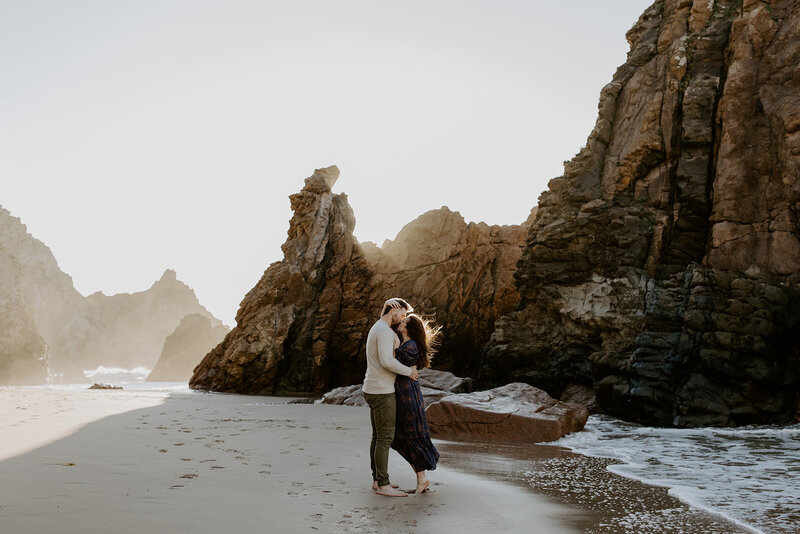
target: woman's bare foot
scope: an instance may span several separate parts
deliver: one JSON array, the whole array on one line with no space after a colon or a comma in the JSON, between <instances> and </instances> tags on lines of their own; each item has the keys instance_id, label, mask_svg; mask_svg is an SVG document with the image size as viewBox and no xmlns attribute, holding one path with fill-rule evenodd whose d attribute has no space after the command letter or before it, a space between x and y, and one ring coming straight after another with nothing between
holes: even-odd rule
<instances>
[{"instance_id":1,"label":"woman's bare foot","mask_svg":"<svg viewBox=\"0 0 800 534\"><path fill-rule=\"evenodd\" d=\"M409 494L397 490L390 485L385 485L387 486L382 486L378 488L376 494L391 497L405 497Z\"/></svg>"},{"instance_id":2,"label":"woman's bare foot","mask_svg":"<svg viewBox=\"0 0 800 534\"><path fill-rule=\"evenodd\" d=\"M429 488L430 482L426 479L422 481L418 481L417 487L415 493L416 494L420 494L428 490L428 486Z\"/></svg>"},{"instance_id":3,"label":"woman's bare foot","mask_svg":"<svg viewBox=\"0 0 800 534\"><path fill-rule=\"evenodd\" d=\"M379 487L377 481L373 481L372 488L373 491L377 491ZM399 488L399 485L395 484L391 484L391 487L394 488Z\"/></svg>"}]
</instances>

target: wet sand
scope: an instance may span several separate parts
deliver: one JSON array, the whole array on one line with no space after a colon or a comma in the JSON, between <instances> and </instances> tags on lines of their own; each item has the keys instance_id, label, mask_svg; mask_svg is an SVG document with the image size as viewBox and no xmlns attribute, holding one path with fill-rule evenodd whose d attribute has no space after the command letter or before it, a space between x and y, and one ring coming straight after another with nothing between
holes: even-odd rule
<instances>
[{"instance_id":1,"label":"wet sand","mask_svg":"<svg viewBox=\"0 0 800 534\"><path fill-rule=\"evenodd\" d=\"M444 452L440 467L430 474L432 490L422 495L403 498L378 497L371 490L368 451L370 430L367 408L287 403L287 399L203 393L31 388L0 388L0 523L4 534L57 532L67 534L150 532L195 533L227 531L239 533L260 532L529 532L532 524L541 532L583 532L595 525L601 514L565 503L473 468L461 461L470 455ZM414 472L393 452L390 461L391 478L405 489L414 488Z\"/></svg>"},{"instance_id":2,"label":"wet sand","mask_svg":"<svg viewBox=\"0 0 800 534\"><path fill-rule=\"evenodd\" d=\"M493 480L505 482L552 498L557 502L576 508L584 518L594 517L590 525L584 522L581 526L587 533L606 534L622 532L670 532L692 534L714 534L751 532L725 519L687 505L669 494L667 488L649 485L620 476L607 470L607 466L618 462L610 459L586 457L557 446L539 444L523 445L489 445L438 441L437 446L442 456L448 458L449 467Z\"/></svg>"}]
</instances>

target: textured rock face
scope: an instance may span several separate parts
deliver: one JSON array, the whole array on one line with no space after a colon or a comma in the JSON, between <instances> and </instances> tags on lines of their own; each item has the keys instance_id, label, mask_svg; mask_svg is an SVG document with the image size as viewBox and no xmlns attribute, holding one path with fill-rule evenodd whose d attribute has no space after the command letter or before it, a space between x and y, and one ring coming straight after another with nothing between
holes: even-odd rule
<instances>
[{"instance_id":1,"label":"textured rock face","mask_svg":"<svg viewBox=\"0 0 800 534\"><path fill-rule=\"evenodd\" d=\"M83 371L103 365L107 367L152 367L157 361L166 337L172 332L183 317L191 313L201 313L219 323L200 305L191 289L176 279L174 271L169 270L149 290L137 293L106 296L99 293L85 298L74 288L71 278L61 271L49 248L29 234L25 226L5 209L0 208L0 351L0 383L44 383L47 379L69 382L86 381Z\"/></svg>"},{"instance_id":2,"label":"textured rock face","mask_svg":"<svg viewBox=\"0 0 800 534\"><path fill-rule=\"evenodd\" d=\"M230 329L224 325L215 323L206 316L199 314L190 314L183 318L173 333L166 338L159 360L147 378L148 381L187 381L191 378L193 370L206 354L222 341Z\"/></svg>"},{"instance_id":3,"label":"textured rock face","mask_svg":"<svg viewBox=\"0 0 800 534\"><path fill-rule=\"evenodd\" d=\"M460 375L471 375L478 370L480 349L493 332L495 320L512 309L520 297L512 279L525 237L528 223L518 226L490 226L484 223L466 223L461 215L444 207L439 210L427 212L404 227L393 241L386 241L380 249L374 247L367 249L366 258L374 273L372 280L373 294L372 307L378 310L384 300L383 295L403 296L419 311L433 315L438 323L444 326L440 348L434 360L435 368L450 370Z\"/></svg>"},{"instance_id":4,"label":"textured rock face","mask_svg":"<svg viewBox=\"0 0 800 534\"><path fill-rule=\"evenodd\" d=\"M515 278L522 296L519 309L497 321L495 333L483 353L482 378L496 382L523 380L559 396L568 383L596 387L604 411L651 424L688 426L791 421L800 385L797 326L800 321L797 306L800 179L800 1L655 1L627 35L631 48L628 59L601 93L597 123L585 147L543 193Z\"/></svg>"},{"instance_id":5,"label":"textured rock face","mask_svg":"<svg viewBox=\"0 0 800 534\"><path fill-rule=\"evenodd\" d=\"M521 254L526 227L503 227L465 222L460 215L446 208L426 213L406 226L393 241L388 241L380 248L371 243L359 244L353 236L355 218L344 194L332 194L331 187L340 174L336 166L318 170L307 180L302 191L290 197L293 212L282 261L272 264L242 302L232 332L199 364L189 385L195 388L265 394L321 393L334 387L360 382L365 374L365 338L387 297L403 296L418 310L435 316L446 332L433 365L465 374L478 368L479 347L489 339L495 319L511 310L519 295L512 281L515 264Z\"/></svg>"},{"instance_id":6,"label":"textured rock face","mask_svg":"<svg viewBox=\"0 0 800 534\"><path fill-rule=\"evenodd\" d=\"M557 401L541 390L524 383L513 383L491 390L447 396L440 401L430 405L425 412L431 432L434 437L467 441L520 442L532 443L554 441L569 433L582 430L588 418L588 410L582 405Z\"/></svg>"},{"instance_id":7,"label":"textured rock face","mask_svg":"<svg viewBox=\"0 0 800 534\"><path fill-rule=\"evenodd\" d=\"M334 195L330 190L340 174L335 166L317 171L307 179L302 191L290 197L293 213L287 239L283 246L284 260L271 265L258 283L244 298L236 317L237 324L221 343L202 360L190 381L190 387L244 393L294 393L327 391L329 385L350 384L359 381L357 351L366 335L362 311L367 301L369 273L368 266L353 235L355 220L344 194Z\"/></svg>"}]
</instances>

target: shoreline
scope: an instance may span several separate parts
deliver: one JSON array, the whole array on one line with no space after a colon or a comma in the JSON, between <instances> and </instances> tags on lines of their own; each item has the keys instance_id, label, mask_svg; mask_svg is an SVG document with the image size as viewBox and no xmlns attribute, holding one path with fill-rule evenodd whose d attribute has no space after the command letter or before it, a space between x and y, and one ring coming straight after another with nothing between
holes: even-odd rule
<instances>
[{"instance_id":1,"label":"shoreline","mask_svg":"<svg viewBox=\"0 0 800 534\"><path fill-rule=\"evenodd\" d=\"M64 389L57 386L40 388L0 387L0 429L6 438L0 449L0 520L4 532L118 533L136 531L171 532L216 532L223 528L237 532L443 532L525 531L533 521L549 532L582 532L594 521L594 517L548 497L452 467L446 458L430 475L432 492L403 498L382 498L371 492L368 451L370 428L367 408L308 404L286 404L291 399L182 391ZM390 457L390 475L404 489L413 488L413 473L397 454Z\"/></svg>"},{"instance_id":2,"label":"shoreline","mask_svg":"<svg viewBox=\"0 0 800 534\"><path fill-rule=\"evenodd\" d=\"M125 532L130 520L139 528L163 529L173 521L170 510L205 512L221 500L239 503L232 509L217 510L224 517L238 516L234 526L245 532L267 512L280 519L282 531L425 532L458 529L464 532L509 531L529 526L532 519L547 526L548 532L581 532L604 533L653 529L688 532L759 532L675 498L668 489L612 472L619 460L585 455L554 444L504 445L433 440L442 455L438 469L430 473L432 493L398 499L375 497L369 490L369 417L365 407L310 404L301 399L201 392L174 383L132 383L123 390L89 390L82 386L0 387L0 429L7 438L0 442L0 476L9 481L0 492L0 520L14 532L25 532L30 520L63 532L92 532L91 523L63 523L62 509L81 516L97 507L116 517L127 517L120 527L105 525L98 532ZM413 489L413 474L396 453L389 455L392 480L406 490ZM211 531L207 522L199 521L191 528L199 532ZM260 491L274 501L270 506L258 498ZM140 521L132 511L152 517ZM186 525L174 524L173 529L186 530ZM105 505L89 506L99 498ZM53 478L44 490L41 481ZM193 495L188 501L178 491Z\"/></svg>"},{"instance_id":3,"label":"shoreline","mask_svg":"<svg viewBox=\"0 0 800 534\"><path fill-rule=\"evenodd\" d=\"M544 495L559 503L573 507L588 517L594 517L594 523L583 531L590 533L607 534L618 532L677 532L702 534L711 533L742 533L761 532L752 527L744 526L725 517L686 503L669 493L669 488L655 485L618 474L608 469L609 465L622 465L621 461L609 458L594 457L574 452L564 446L552 444L505 445L444 441L434 440L441 453L457 460L452 467L524 488L537 495Z\"/></svg>"}]
</instances>

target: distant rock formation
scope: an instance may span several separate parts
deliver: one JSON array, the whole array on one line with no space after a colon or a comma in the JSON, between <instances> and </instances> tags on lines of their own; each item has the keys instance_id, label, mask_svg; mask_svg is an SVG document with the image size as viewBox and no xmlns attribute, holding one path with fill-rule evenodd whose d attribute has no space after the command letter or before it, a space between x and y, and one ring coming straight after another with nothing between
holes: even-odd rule
<instances>
[{"instance_id":1,"label":"distant rock formation","mask_svg":"<svg viewBox=\"0 0 800 534\"><path fill-rule=\"evenodd\" d=\"M282 247L284 259L271 265L256 286L245 297L236 316L237 325L220 344L202 360L189 384L193 388L256 394L322 393L334 387L358 383L364 378L366 334L378 315L386 297L403 296L422 313L435 314L436 322L444 326L445 335L433 366L467 375L478 367L477 354L492 332L494 320L512 309L519 296L511 279L521 251L527 227L466 223L460 215L445 208L428 212L406 226L393 241L387 241L381 249L371 243L359 244L352 235L356 220L344 194L333 194L331 188L340 174L335 166L317 170L307 179L301 192L290 197L293 213L287 239Z\"/></svg>"},{"instance_id":2,"label":"distant rock formation","mask_svg":"<svg viewBox=\"0 0 800 534\"><path fill-rule=\"evenodd\" d=\"M187 381L191 378L193 370L207 353L219 344L228 332L229 328L221 324L215 324L213 320L201 314L190 314L183 318L173 333L166 338L159 360L148 376L146 381Z\"/></svg>"},{"instance_id":3,"label":"distant rock formation","mask_svg":"<svg viewBox=\"0 0 800 534\"><path fill-rule=\"evenodd\" d=\"M2 241L0 241L0 280L4 281L0 286L0 384L16 385L40 384L45 382L48 376L45 359L47 346L36 329L34 321L24 303L19 290L21 274L19 266L3 249ZM0 210L1 218L4 210Z\"/></svg>"},{"instance_id":4,"label":"distant rock formation","mask_svg":"<svg viewBox=\"0 0 800 534\"><path fill-rule=\"evenodd\" d=\"M6 276L0 277L0 293L6 295L3 306L10 320L0 323L2 344L9 347L9 352L0 361L0 365L13 361L15 370L0 375L0 383L16 383L18 373L25 375L24 383L43 383L48 376L48 365L53 373L59 372L85 380L79 370L72 367L70 363L79 359L89 338L100 326L98 319L82 295L75 290L71 278L60 270L49 248L29 234L25 225L5 209L0 208L0 263ZM21 367L36 371L32 374L22 373Z\"/></svg>"},{"instance_id":5,"label":"distant rock formation","mask_svg":"<svg viewBox=\"0 0 800 534\"><path fill-rule=\"evenodd\" d=\"M791 422L800 390L800 300L797 289L800 278L800 77L800 1L656 1L627 34L631 49L627 60L601 92L598 121L585 147L543 193L515 277L522 296L519 308L496 322L496 330L484 352L482 379L493 382L526 381L558 397L569 384L596 387L601 408L612 414L650 424L685 426Z\"/></svg>"},{"instance_id":6,"label":"distant rock formation","mask_svg":"<svg viewBox=\"0 0 800 534\"><path fill-rule=\"evenodd\" d=\"M174 270L167 269L159 280L146 290L130 294L124 293L108 296L98 292L86 297L104 323L102 335L93 337L87 348L86 364L93 368L100 365L128 368L138 367L153 368L159 360L166 338L175 331L182 319L188 315L198 314L212 322L214 327L221 326L221 321L217 319L200 304L193 290L178 279Z\"/></svg>"},{"instance_id":7,"label":"distant rock formation","mask_svg":"<svg viewBox=\"0 0 800 534\"><path fill-rule=\"evenodd\" d=\"M49 248L29 234L25 225L5 209L0 209L0 319L0 384L21 383L44 383L47 379L65 382L86 382L83 370L100 367L152 367L157 361L166 338L186 315L199 312L220 324L198 301L190 288L176 279L174 271L168 270L150 289L138 293L107 296L98 293L86 298L75 289L71 278L62 272Z\"/></svg>"}]
</instances>

